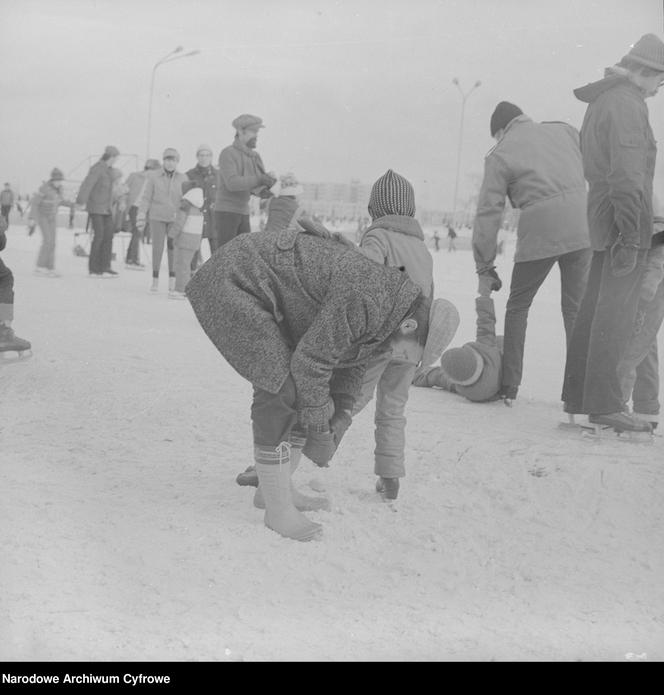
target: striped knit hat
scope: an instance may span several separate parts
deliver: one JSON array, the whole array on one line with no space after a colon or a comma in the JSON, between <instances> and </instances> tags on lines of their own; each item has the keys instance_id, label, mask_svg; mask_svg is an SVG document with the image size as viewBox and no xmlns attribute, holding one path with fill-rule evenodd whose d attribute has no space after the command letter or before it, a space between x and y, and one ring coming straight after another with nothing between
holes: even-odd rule
<instances>
[{"instance_id":1,"label":"striped knit hat","mask_svg":"<svg viewBox=\"0 0 664 695\"><path fill-rule=\"evenodd\" d=\"M373 220L389 215L397 215L415 217L415 201L413 188L409 181L390 169L373 184L369 200L368 210Z\"/></svg>"},{"instance_id":2,"label":"striped knit hat","mask_svg":"<svg viewBox=\"0 0 664 695\"><path fill-rule=\"evenodd\" d=\"M481 375L484 366L484 362L480 356L470 345L467 344L461 347L452 348L444 352L441 358L441 367L443 372L449 380L458 385L466 386L475 383Z\"/></svg>"}]
</instances>

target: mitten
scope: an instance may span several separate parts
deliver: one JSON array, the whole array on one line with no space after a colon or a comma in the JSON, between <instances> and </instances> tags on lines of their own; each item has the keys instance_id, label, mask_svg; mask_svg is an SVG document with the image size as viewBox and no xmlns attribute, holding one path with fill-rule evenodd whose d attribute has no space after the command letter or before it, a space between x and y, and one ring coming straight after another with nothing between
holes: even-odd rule
<instances>
[{"instance_id":1,"label":"mitten","mask_svg":"<svg viewBox=\"0 0 664 695\"><path fill-rule=\"evenodd\" d=\"M623 239L620 235L610 248L610 262L611 272L614 277L622 277L632 273L636 266L637 256L640 247L635 244L624 243Z\"/></svg>"},{"instance_id":2,"label":"mitten","mask_svg":"<svg viewBox=\"0 0 664 695\"><path fill-rule=\"evenodd\" d=\"M494 291L498 291L502 288L502 283L494 267L489 267L477 271L481 282L478 291L481 294L480 288L483 289L488 286L489 292ZM485 296L489 295L481 295Z\"/></svg>"},{"instance_id":3,"label":"mitten","mask_svg":"<svg viewBox=\"0 0 664 695\"><path fill-rule=\"evenodd\" d=\"M327 467L336 450L336 446L333 432L329 430L324 432L317 431L315 427L309 426L308 428L306 441L302 451L304 455L320 467Z\"/></svg>"},{"instance_id":4,"label":"mitten","mask_svg":"<svg viewBox=\"0 0 664 695\"><path fill-rule=\"evenodd\" d=\"M335 447L338 447L345 433L350 426L352 421L352 418L350 412L346 410L337 410L332 418L330 422L330 426L334 439Z\"/></svg>"}]
</instances>

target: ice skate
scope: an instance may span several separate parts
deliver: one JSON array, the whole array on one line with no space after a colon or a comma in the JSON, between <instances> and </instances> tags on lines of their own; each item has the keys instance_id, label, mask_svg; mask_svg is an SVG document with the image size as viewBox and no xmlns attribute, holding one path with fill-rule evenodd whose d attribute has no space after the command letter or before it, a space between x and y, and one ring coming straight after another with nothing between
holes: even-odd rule
<instances>
[{"instance_id":1,"label":"ice skate","mask_svg":"<svg viewBox=\"0 0 664 695\"><path fill-rule=\"evenodd\" d=\"M111 269L108 269L104 271L103 270L102 277L109 279L111 279L119 277L119 273Z\"/></svg>"},{"instance_id":2,"label":"ice skate","mask_svg":"<svg viewBox=\"0 0 664 695\"><path fill-rule=\"evenodd\" d=\"M125 265L125 269L132 270L143 270L145 269L145 265L140 263L136 261L127 261Z\"/></svg>"},{"instance_id":3,"label":"ice skate","mask_svg":"<svg viewBox=\"0 0 664 695\"><path fill-rule=\"evenodd\" d=\"M647 422L651 425L651 431L654 433L658 426L659 422L659 414L651 414L639 413L635 411L632 414L635 419L641 420Z\"/></svg>"},{"instance_id":4,"label":"ice skate","mask_svg":"<svg viewBox=\"0 0 664 695\"><path fill-rule=\"evenodd\" d=\"M653 443L651 423L639 419L627 413L621 412L606 414L589 414L587 424L581 425L585 435L597 438L611 438L630 442Z\"/></svg>"},{"instance_id":5,"label":"ice skate","mask_svg":"<svg viewBox=\"0 0 664 695\"><path fill-rule=\"evenodd\" d=\"M171 292L175 291L175 277L171 276L169 276L168 290Z\"/></svg>"},{"instance_id":6,"label":"ice skate","mask_svg":"<svg viewBox=\"0 0 664 695\"><path fill-rule=\"evenodd\" d=\"M236 477L236 483L241 486L249 486L258 487L258 477L254 466L248 466L245 470Z\"/></svg>"},{"instance_id":7,"label":"ice skate","mask_svg":"<svg viewBox=\"0 0 664 695\"><path fill-rule=\"evenodd\" d=\"M376 483L376 491L381 494L382 498L385 500L397 500L399 489L399 478L395 478L379 477Z\"/></svg>"},{"instance_id":8,"label":"ice skate","mask_svg":"<svg viewBox=\"0 0 664 695\"><path fill-rule=\"evenodd\" d=\"M16 336L12 328L0 323L0 362L6 363L19 360L24 359L32 355L30 342Z\"/></svg>"},{"instance_id":9,"label":"ice skate","mask_svg":"<svg viewBox=\"0 0 664 695\"><path fill-rule=\"evenodd\" d=\"M581 416L578 414L566 412L567 418L566 420L561 420L558 424L558 429L569 430L579 430L583 424L587 423L582 423L578 418Z\"/></svg>"},{"instance_id":10,"label":"ice skate","mask_svg":"<svg viewBox=\"0 0 664 695\"><path fill-rule=\"evenodd\" d=\"M34 275L39 276L45 277L49 275L49 269L48 269L44 267L37 266L34 270Z\"/></svg>"},{"instance_id":11,"label":"ice skate","mask_svg":"<svg viewBox=\"0 0 664 695\"><path fill-rule=\"evenodd\" d=\"M186 300L186 296L184 292L177 291L175 290L171 290L168 294L169 299L176 300Z\"/></svg>"},{"instance_id":12,"label":"ice skate","mask_svg":"<svg viewBox=\"0 0 664 695\"><path fill-rule=\"evenodd\" d=\"M152 283L149 289L150 292L155 293L158 291L158 278L153 278Z\"/></svg>"}]
</instances>

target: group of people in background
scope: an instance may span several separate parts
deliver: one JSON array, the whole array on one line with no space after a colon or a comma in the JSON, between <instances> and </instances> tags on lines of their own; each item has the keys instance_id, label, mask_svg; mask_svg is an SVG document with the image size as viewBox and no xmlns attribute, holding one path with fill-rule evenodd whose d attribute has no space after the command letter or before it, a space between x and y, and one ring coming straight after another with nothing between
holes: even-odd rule
<instances>
[{"instance_id":1,"label":"group of people in background","mask_svg":"<svg viewBox=\"0 0 664 695\"><path fill-rule=\"evenodd\" d=\"M478 283L476 341L449 348L459 324L459 311L449 301L435 298L432 258L415 215L415 192L407 179L389 168L372 186L368 208L370 220L358 227L356 243L313 220L299 204L300 184L291 173L279 179L266 169L256 147L263 119L246 113L233 120L234 141L221 151L215 168L212 149L202 144L196 151L197 165L183 173L178 170L180 154L170 147L126 180L123 205L131 237L125 267L143 269L138 250L149 229L153 292L157 292L164 249L167 255L169 298L188 299L204 331L225 359L253 385L252 420L255 462L237 477L238 484L256 487L254 506L265 510L265 524L285 537L308 541L322 530L301 512L327 508L326 499L305 497L290 482L302 452L319 466L328 466L354 416L376 396L374 458L377 490L386 500L396 500L405 470L405 411L411 385L439 388L477 402L500 400L512 406L521 385L528 313L536 294L555 264L560 270L566 361L562 375L562 402L571 419L585 413L590 423L622 430L650 432L657 425L660 407L656 336L664 317L664 218L655 216L653 186L656 149L645 102L664 83L664 42L648 33L601 79L573 91L587 107L581 130L560 121L535 122L514 103L500 101L489 119L490 136L497 142L487 155L471 238ZM109 145L88 173L73 202L62 196L62 171L54 169L31 203L30 216L40 227L43 238L36 272L54 275L55 214L59 205L85 205L94 231L88 264L90 277L117 277L111 266L112 239L118 225L113 206L118 197L114 169L119 150ZM503 287L495 266L507 198L519 212L515 253L502 335L496 335L493 294ZM267 201L267 219L263 233L250 234L250 196ZM202 239L207 239L211 260L200 265ZM456 230L448 226L448 251L455 251Z\"/></svg>"}]
</instances>

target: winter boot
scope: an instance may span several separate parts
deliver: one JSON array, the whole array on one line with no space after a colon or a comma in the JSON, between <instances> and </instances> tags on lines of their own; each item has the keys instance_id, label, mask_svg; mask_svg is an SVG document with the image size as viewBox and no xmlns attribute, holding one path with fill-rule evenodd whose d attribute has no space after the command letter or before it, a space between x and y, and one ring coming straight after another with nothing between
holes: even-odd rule
<instances>
[{"instance_id":1,"label":"winter boot","mask_svg":"<svg viewBox=\"0 0 664 695\"><path fill-rule=\"evenodd\" d=\"M393 478L379 477L376 483L376 491L380 493L384 500L397 500L399 489L399 478Z\"/></svg>"},{"instance_id":2,"label":"winter boot","mask_svg":"<svg viewBox=\"0 0 664 695\"><path fill-rule=\"evenodd\" d=\"M324 497L314 497L305 495L296 489L291 480L291 493L293 502L296 508L301 511L318 511L322 510L329 511L330 507L329 500ZM290 456L291 476L298 467L302 452L302 448L291 447ZM262 490L260 486L258 486L254 495L254 506L259 509L265 509L265 503Z\"/></svg>"},{"instance_id":3,"label":"winter boot","mask_svg":"<svg viewBox=\"0 0 664 695\"><path fill-rule=\"evenodd\" d=\"M154 278L153 277L152 282L150 289L150 292L157 292L158 290L158 278Z\"/></svg>"},{"instance_id":4,"label":"winter boot","mask_svg":"<svg viewBox=\"0 0 664 695\"><path fill-rule=\"evenodd\" d=\"M176 280L174 276L169 276L168 288L169 292L173 292L175 289L175 284Z\"/></svg>"},{"instance_id":5,"label":"winter boot","mask_svg":"<svg viewBox=\"0 0 664 695\"><path fill-rule=\"evenodd\" d=\"M0 352L16 352L20 354L27 350L31 350L31 343L28 341L17 337L11 327L3 323L0 323Z\"/></svg>"},{"instance_id":6,"label":"winter boot","mask_svg":"<svg viewBox=\"0 0 664 695\"><path fill-rule=\"evenodd\" d=\"M290 444L283 442L275 449L268 447L255 447L256 470L265 503L265 510L264 522L267 527L285 537L300 541L308 541L319 535L322 531L322 525L310 521L307 517L297 510L293 503L291 488Z\"/></svg>"}]
</instances>

